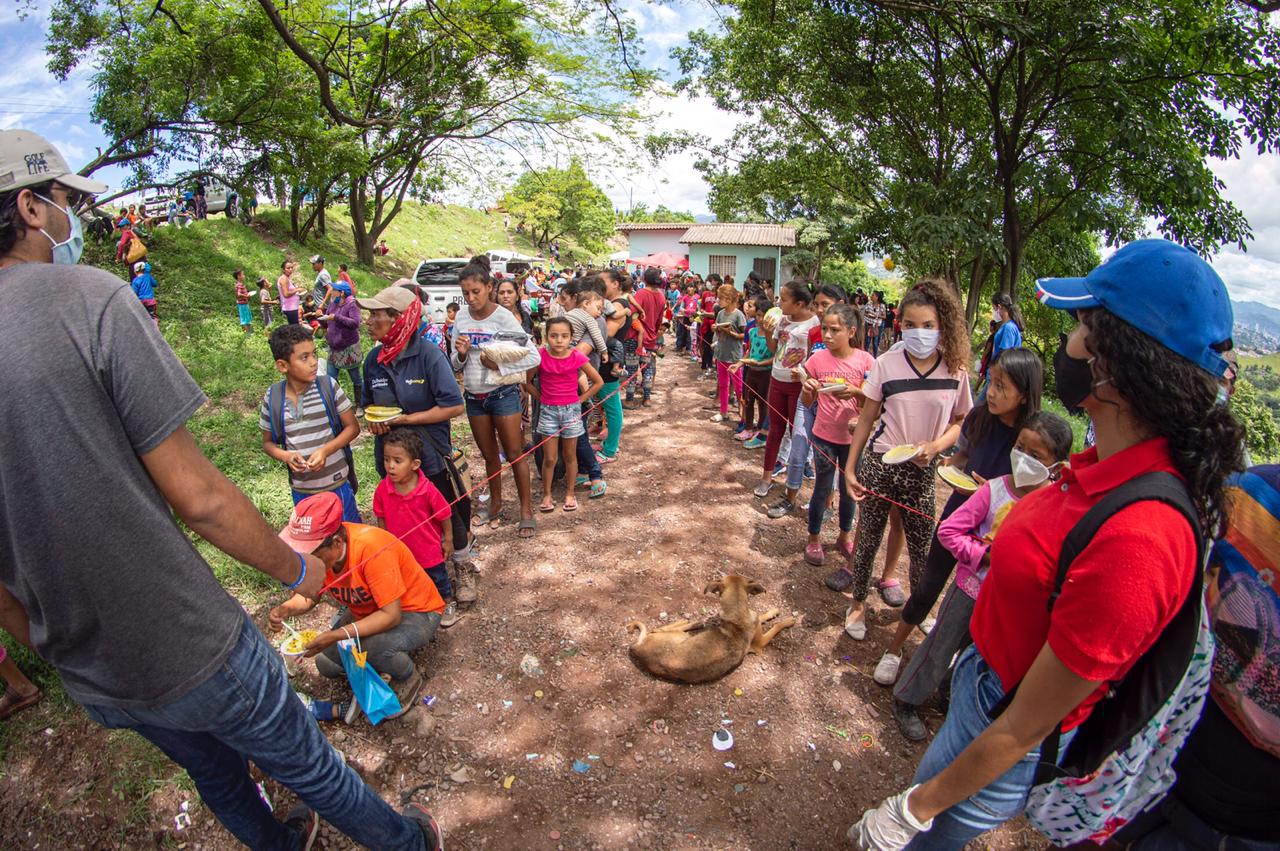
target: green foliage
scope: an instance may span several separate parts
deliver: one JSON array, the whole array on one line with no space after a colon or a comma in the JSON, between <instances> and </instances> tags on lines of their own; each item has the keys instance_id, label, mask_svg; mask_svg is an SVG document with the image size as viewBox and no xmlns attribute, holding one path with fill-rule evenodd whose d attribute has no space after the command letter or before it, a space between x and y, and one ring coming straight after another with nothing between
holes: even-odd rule
<instances>
[{"instance_id":1,"label":"green foliage","mask_svg":"<svg viewBox=\"0 0 1280 851\"><path fill-rule=\"evenodd\" d=\"M1249 380L1241 377L1236 380L1235 390L1230 401L1230 409L1246 429L1246 443L1255 463L1280 458L1280 425L1273 413L1264 402L1258 391Z\"/></svg>"},{"instance_id":2,"label":"green foliage","mask_svg":"<svg viewBox=\"0 0 1280 851\"><path fill-rule=\"evenodd\" d=\"M678 85L701 93L744 119L724 145L678 133L650 140L650 150L699 149L697 165L712 185L711 204L717 214L854 220L863 245L899 256L914 274L943 274L967 291L971 322L991 276L1010 293L1027 284L1023 268L1039 240L1042 255L1096 232L1110 242L1133 238L1150 216L1162 232L1206 252L1228 243L1243 244L1251 232L1242 214L1226 197L1205 160L1235 156L1246 143L1264 152L1276 149L1280 126L1273 93L1280 88L1280 33L1261 15L1231 0L1092 0L1080 3L902 3L871 0L733 0L723 34L693 33L690 48L675 51L686 77Z\"/></svg>"},{"instance_id":3,"label":"green foliage","mask_svg":"<svg viewBox=\"0 0 1280 851\"><path fill-rule=\"evenodd\" d=\"M650 212L646 204L637 204L626 211L620 211L617 216L617 222L645 223L686 222L693 223L697 220L692 213L671 210L661 203Z\"/></svg>"},{"instance_id":4,"label":"green foliage","mask_svg":"<svg viewBox=\"0 0 1280 851\"><path fill-rule=\"evenodd\" d=\"M501 201L516 222L522 223L537 245L544 248L563 237L571 237L589 251L601 251L605 240L614 231L614 212L608 197L590 180L578 159L574 157L566 169L552 168L524 173Z\"/></svg>"},{"instance_id":5,"label":"green foliage","mask_svg":"<svg viewBox=\"0 0 1280 851\"><path fill-rule=\"evenodd\" d=\"M1254 366L1244 364L1241 375L1260 391L1269 392L1280 391L1280 373L1267 364L1261 364Z\"/></svg>"},{"instance_id":6,"label":"green foliage","mask_svg":"<svg viewBox=\"0 0 1280 851\"><path fill-rule=\"evenodd\" d=\"M167 0L163 7L151 4L56 0L49 43L50 67L63 78L87 58L95 61L93 113L123 157L138 157L137 183L183 158L239 180L269 182L293 197L312 189L322 206L329 191L340 185L347 195L356 256L372 266L374 244L401 210L410 190L421 196L439 186L446 169L483 174L495 170L503 150L533 151L553 137L559 145L595 143L591 122L607 122L613 132L625 134L636 116L627 99L648 89L654 74L633 67L621 75L616 68L635 52L635 29L629 20L599 6L550 0L442 0L429 4L398 0L352 6L309 0L281 4L238 1Z\"/></svg>"},{"instance_id":7,"label":"green foliage","mask_svg":"<svg viewBox=\"0 0 1280 851\"><path fill-rule=\"evenodd\" d=\"M852 295L859 287L866 293L879 289L886 292L886 301L896 301L896 296L890 297L888 282L874 278L861 260L850 261L839 258L829 258L822 263L822 282L834 284Z\"/></svg>"}]
</instances>

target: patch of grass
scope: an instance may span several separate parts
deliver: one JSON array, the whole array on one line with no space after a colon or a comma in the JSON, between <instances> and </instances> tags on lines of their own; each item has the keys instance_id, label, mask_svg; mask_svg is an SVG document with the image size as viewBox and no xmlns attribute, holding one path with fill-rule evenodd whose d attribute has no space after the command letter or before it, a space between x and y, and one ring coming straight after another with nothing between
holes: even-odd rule
<instances>
[{"instance_id":1,"label":"patch of grass","mask_svg":"<svg viewBox=\"0 0 1280 851\"><path fill-rule=\"evenodd\" d=\"M1280 372L1280 353L1273 353L1261 356L1242 356L1239 358L1242 369L1251 366L1269 366L1274 370Z\"/></svg>"},{"instance_id":2,"label":"patch of grass","mask_svg":"<svg viewBox=\"0 0 1280 851\"><path fill-rule=\"evenodd\" d=\"M6 632L0 631L0 645L4 646L9 658L17 665L24 675L39 687L44 694L43 701L36 708L19 713L0 724L0 763L7 759L8 749L12 743L37 734L37 729L42 722L36 712L40 706L51 705L57 708L59 716L74 706L73 701L67 696L59 676L54 668L35 653L24 646Z\"/></svg>"},{"instance_id":3,"label":"patch of grass","mask_svg":"<svg viewBox=\"0 0 1280 851\"><path fill-rule=\"evenodd\" d=\"M115 770L111 780L111 793L123 807L123 814L118 829L121 840L125 839L137 828L147 825L152 819L151 801L155 794L172 784L185 791L194 791L194 785L186 771L177 767L164 753L132 730L113 730L108 733L106 740L107 758Z\"/></svg>"}]
</instances>

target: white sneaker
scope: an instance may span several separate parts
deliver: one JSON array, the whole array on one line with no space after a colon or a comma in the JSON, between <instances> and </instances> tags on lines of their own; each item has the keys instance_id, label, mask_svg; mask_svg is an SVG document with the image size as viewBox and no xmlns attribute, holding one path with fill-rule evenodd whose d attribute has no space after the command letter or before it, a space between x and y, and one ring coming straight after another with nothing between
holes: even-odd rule
<instances>
[{"instance_id":1,"label":"white sneaker","mask_svg":"<svg viewBox=\"0 0 1280 851\"><path fill-rule=\"evenodd\" d=\"M854 617L852 607L846 610L844 631L851 638L858 641L864 640L866 636L866 632L865 609Z\"/></svg>"},{"instance_id":2,"label":"white sneaker","mask_svg":"<svg viewBox=\"0 0 1280 851\"><path fill-rule=\"evenodd\" d=\"M896 655L886 652L877 665L873 674L873 678L876 683L886 686L893 685L898 675L901 662L901 655Z\"/></svg>"},{"instance_id":3,"label":"white sneaker","mask_svg":"<svg viewBox=\"0 0 1280 851\"><path fill-rule=\"evenodd\" d=\"M725 417L718 413L717 413L710 417L710 422L715 423L720 423L724 421Z\"/></svg>"},{"instance_id":4,"label":"white sneaker","mask_svg":"<svg viewBox=\"0 0 1280 851\"><path fill-rule=\"evenodd\" d=\"M933 617L926 617L919 626L922 633L928 635L936 625L936 619Z\"/></svg>"}]
</instances>

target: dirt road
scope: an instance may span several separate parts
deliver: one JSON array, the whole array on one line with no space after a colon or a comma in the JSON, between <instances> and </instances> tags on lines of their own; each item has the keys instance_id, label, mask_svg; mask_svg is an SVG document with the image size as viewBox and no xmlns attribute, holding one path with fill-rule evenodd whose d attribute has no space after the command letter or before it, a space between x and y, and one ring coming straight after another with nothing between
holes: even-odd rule
<instances>
[{"instance_id":1,"label":"dirt road","mask_svg":"<svg viewBox=\"0 0 1280 851\"><path fill-rule=\"evenodd\" d=\"M331 740L388 801L417 800L433 811L446 830L446 848L753 849L842 847L844 831L863 810L906 786L925 747L902 740L890 716L890 694L869 676L893 630L894 614L873 595L868 640L854 643L841 632L844 599L821 586L825 570L803 564L803 517L769 520L749 491L757 481L761 452L743 450L725 426L709 423L712 382L701 382L687 359L670 356L660 363L654 408L627 413L620 462L606 467L610 490L604 500L583 500L579 512L538 515L539 533L530 542L516 540L514 525L481 536L482 598L470 615L420 655L433 705L378 727L327 725ZM718 683L686 687L657 681L637 670L627 657L624 622L698 619L717 610L717 598L700 594L707 581L728 571L762 580L768 590L751 601L757 610L774 607L803 616L800 623ZM129 805L98 793L74 804L88 820L64 819L33 798L54 785L49 801L58 801L90 772L111 775L110 762L92 754L102 732L83 721L65 735L72 749L42 741L13 743L8 781L0 784L0 810L20 802L25 817L0 819L0 828L46 831L43 836L9 835L5 847L57 846L59 834L97 848L112 845L111 816L92 809ZM149 829L133 831L118 844L220 849L235 845L206 810L192 803L193 826L175 835L172 815L194 793L167 786L148 797ZM1022 827L1005 827L979 847L1019 848L1044 846ZM308 668L296 686L319 697L341 693ZM735 737L731 751L714 750L712 736L722 726ZM351 844L326 827L318 847L345 848ZM268 783L274 801L287 806L289 793ZM941 717L925 713L932 731Z\"/></svg>"}]
</instances>

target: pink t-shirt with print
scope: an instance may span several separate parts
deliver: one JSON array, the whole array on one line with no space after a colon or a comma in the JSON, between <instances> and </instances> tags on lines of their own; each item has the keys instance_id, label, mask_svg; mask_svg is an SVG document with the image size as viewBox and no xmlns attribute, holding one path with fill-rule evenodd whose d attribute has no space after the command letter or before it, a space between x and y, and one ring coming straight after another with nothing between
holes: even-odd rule
<instances>
[{"instance_id":1,"label":"pink t-shirt with print","mask_svg":"<svg viewBox=\"0 0 1280 851\"><path fill-rule=\"evenodd\" d=\"M827 349L819 349L805 362L804 367L808 376L828 384L843 383L856 387L861 387L868 372L875 364L874 358L865 350L854 348L845 358L837 358ZM847 425L859 415L860 406L857 399L838 400L834 392L820 392L817 396L817 414L812 429L813 435L830 443L843 445L852 442ZM844 379L840 383L834 379Z\"/></svg>"}]
</instances>

